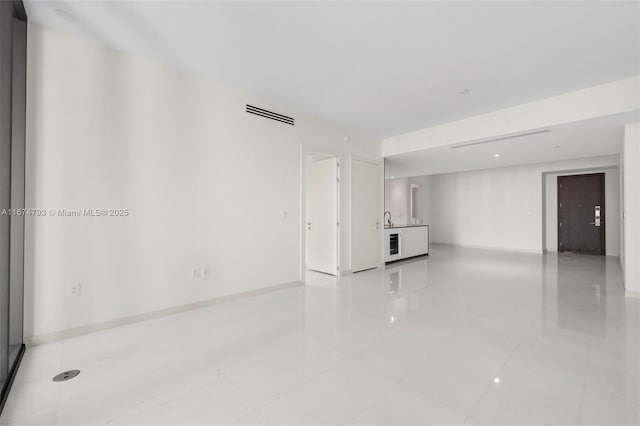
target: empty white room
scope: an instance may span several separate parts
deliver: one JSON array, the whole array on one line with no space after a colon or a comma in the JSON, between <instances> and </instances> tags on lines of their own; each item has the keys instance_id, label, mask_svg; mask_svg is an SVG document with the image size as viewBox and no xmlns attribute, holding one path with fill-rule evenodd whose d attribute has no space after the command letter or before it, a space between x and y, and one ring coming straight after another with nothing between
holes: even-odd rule
<instances>
[{"instance_id":1,"label":"empty white room","mask_svg":"<svg viewBox=\"0 0 640 426\"><path fill-rule=\"evenodd\" d=\"M428 1L0 0L0 425L640 425L640 1Z\"/></svg>"}]
</instances>

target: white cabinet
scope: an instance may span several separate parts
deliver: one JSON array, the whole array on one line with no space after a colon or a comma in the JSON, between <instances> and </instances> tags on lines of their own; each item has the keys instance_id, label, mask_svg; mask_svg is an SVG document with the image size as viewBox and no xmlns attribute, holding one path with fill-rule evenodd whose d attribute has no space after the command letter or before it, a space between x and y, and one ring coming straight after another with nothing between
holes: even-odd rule
<instances>
[{"instance_id":1,"label":"white cabinet","mask_svg":"<svg viewBox=\"0 0 640 426\"><path fill-rule=\"evenodd\" d=\"M385 229L385 247L384 258L385 262L390 262L416 256L428 254L429 229L428 226L409 226L407 227L397 227Z\"/></svg>"},{"instance_id":2,"label":"white cabinet","mask_svg":"<svg viewBox=\"0 0 640 426\"><path fill-rule=\"evenodd\" d=\"M405 228L404 232L402 233L401 244L402 257L404 258L427 254L428 252L428 227L424 226L414 227Z\"/></svg>"}]
</instances>

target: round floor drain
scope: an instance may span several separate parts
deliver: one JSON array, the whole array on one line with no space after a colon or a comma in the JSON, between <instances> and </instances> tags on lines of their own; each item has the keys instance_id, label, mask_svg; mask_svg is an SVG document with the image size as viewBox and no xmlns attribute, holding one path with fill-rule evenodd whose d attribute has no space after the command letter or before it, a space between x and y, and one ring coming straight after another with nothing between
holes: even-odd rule
<instances>
[{"instance_id":1,"label":"round floor drain","mask_svg":"<svg viewBox=\"0 0 640 426\"><path fill-rule=\"evenodd\" d=\"M80 374L80 370L69 370L61 373L57 375L53 378L53 381L56 382L66 381L74 378Z\"/></svg>"}]
</instances>

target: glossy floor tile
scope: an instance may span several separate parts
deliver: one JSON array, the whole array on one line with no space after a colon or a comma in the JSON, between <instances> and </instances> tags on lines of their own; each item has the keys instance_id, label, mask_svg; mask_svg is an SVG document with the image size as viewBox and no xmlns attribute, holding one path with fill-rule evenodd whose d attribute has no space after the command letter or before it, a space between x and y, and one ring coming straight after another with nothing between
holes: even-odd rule
<instances>
[{"instance_id":1,"label":"glossy floor tile","mask_svg":"<svg viewBox=\"0 0 640 426\"><path fill-rule=\"evenodd\" d=\"M310 273L305 285L39 346L28 349L1 419L3 425L174 425L199 424L296 425L350 424L527 425L587 424L592 425L638 425L640 406L640 300L623 297L621 270L617 258L564 255L536 255L434 246L430 256L340 278ZM77 367L82 373L70 382L54 383L50 379L60 371Z\"/></svg>"}]
</instances>

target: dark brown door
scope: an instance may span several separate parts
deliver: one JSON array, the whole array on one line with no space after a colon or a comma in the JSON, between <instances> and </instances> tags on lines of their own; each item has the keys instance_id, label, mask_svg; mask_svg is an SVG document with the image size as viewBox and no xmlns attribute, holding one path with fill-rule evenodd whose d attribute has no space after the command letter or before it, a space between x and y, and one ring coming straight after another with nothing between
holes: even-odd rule
<instances>
[{"instance_id":1,"label":"dark brown door","mask_svg":"<svg viewBox=\"0 0 640 426\"><path fill-rule=\"evenodd\" d=\"M558 176L558 251L598 255L605 255L605 230L604 181L605 173Z\"/></svg>"}]
</instances>

